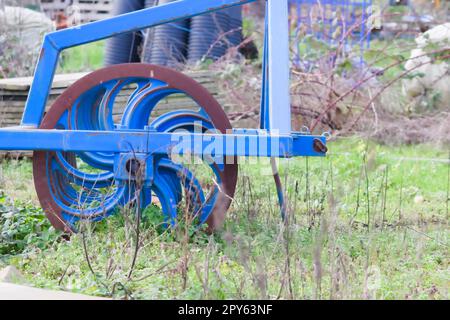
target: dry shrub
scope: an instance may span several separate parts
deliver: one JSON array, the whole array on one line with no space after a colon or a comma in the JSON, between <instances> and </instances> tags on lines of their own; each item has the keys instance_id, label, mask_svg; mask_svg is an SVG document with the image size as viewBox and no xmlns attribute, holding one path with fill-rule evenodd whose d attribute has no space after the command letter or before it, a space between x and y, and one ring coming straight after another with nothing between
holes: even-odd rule
<instances>
[{"instance_id":1,"label":"dry shrub","mask_svg":"<svg viewBox=\"0 0 450 320\"><path fill-rule=\"evenodd\" d=\"M378 41L364 56L364 63L360 63L360 52L358 48L348 51L343 49L345 40L333 47L310 45L317 52L300 57L306 59L315 56L316 60L299 65L293 61L291 80L291 94L293 121L293 130L304 130L305 126L318 135L325 131L331 131L334 136L361 134L386 143L419 143L431 141L446 144L450 141L450 134L448 129L450 105L438 108L430 107L419 111L410 109L410 102L402 91L402 81L422 76L417 71L425 63L450 63L450 51L444 46L431 46L423 52L431 59L424 62L419 55L416 69L405 69L405 62L411 61L410 54L415 47L414 36L407 41L400 40L405 34L401 32ZM237 49L230 49L227 55L215 63L209 65L208 69L217 73L219 87L225 98L230 117L235 127L258 127L261 84L261 60L252 62L247 61L240 56ZM263 34L262 30L253 30L250 40L262 45ZM386 7L383 13L386 19L391 19Z\"/></svg>"},{"instance_id":2,"label":"dry shrub","mask_svg":"<svg viewBox=\"0 0 450 320\"><path fill-rule=\"evenodd\" d=\"M52 31L53 27L52 23L43 16L39 16L33 11L21 11L9 9L5 15L0 15L0 78L32 76L37 59L39 55L39 49L42 38L46 32ZM38 7L38 1L32 0L28 1L22 0L0 0L0 12L7 7Z\"/></svg>"}]
</instances>

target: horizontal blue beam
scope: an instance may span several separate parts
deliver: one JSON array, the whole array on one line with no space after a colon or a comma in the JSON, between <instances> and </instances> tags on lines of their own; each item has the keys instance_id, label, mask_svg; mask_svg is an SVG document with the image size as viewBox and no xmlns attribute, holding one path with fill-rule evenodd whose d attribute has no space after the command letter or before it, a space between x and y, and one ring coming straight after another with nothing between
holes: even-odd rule
<instances>
[{"instance_id":1,"label":"horizontal blue beam","mask_svg":"<svg viewBox=\"0 0 450 320\"><path fill-rule=\"evenodd\" d=\"M252 132L227 134L205 134L181 133L160 133L148 131L80 131L51 130L29 129L20 128L0 129L0 150L47 151L89 152L126 153L130 152L156 154L196 155L200 156L211 155L215 157L229 156L272 157L325 156L327 152L320 152L314 147L318 139L323 145L327 144L324 136L298 135L292 135L279 136L263 134L258 134L257 131Z\"/></svg>"}]
</instances>

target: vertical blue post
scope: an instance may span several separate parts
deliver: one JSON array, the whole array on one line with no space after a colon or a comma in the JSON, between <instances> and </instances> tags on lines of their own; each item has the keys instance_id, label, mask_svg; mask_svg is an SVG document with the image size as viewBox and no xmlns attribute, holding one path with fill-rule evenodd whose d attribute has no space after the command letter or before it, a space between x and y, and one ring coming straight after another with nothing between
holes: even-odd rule
<instances>
[{"instance_id":1,"label":"vertical blue post","mask_svg":"<svg viewBox=\"0 0 450 320\"><path fill-rule=\"evenodd\" d=\"M265 22L263 55L262 72L262 86L261 95L260 118L260 129L268 129L270 125L269 126L268 109L268 60L269 56L268 51L268 23L266 18ZM267 9L266 7L266 16L267 18Z\"/></svg>"},{"instance_id":2,"label":"vertical blue post","mask_svg":"<svg viewBox=\"0 0 450 320\"><path fill-rule=\"evenodd\" d=\"M54 76L57 65L60 52L51 41L49 37L46 36L43 43L31 88L24 114L23 115L21 123L22 126L37 128L40 124L45 108L49 93L51 89Z\"/></svg>"},{"instance_id":3,"label":"vertical blue post","mask_svg":"<svg viewBox=\"0 0 450 320\"><path fill-rule=\"evenodd\" d=\"M290 96L290 75L289 52L289 33L288 10L288 0L268 0L267 16L268 28L267 42L268 50L268 72L267 77L268 81L268 91L267 112L269 128L270 131L278 130L280 134L291 134L291 119Z\"/></svg>"}]
</instances>

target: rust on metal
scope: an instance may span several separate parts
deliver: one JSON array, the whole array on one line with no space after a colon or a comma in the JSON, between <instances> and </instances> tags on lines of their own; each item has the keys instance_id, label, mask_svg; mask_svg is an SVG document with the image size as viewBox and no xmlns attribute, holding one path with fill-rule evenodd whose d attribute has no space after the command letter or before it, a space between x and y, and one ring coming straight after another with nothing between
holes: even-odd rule
<instances>
[{"instance_id":1,"label":"rust on metal","mask_svg":"<svg viewBox=\"0 0 450 320\"><path fill-rule=\"evenodd\" d=\"M328 149L326 145L319 139L314 139L313 143L313 147L314 151L319 152L317 153L322 153L324 154L328 152Z\"/></svg>"},{"instance_id":2,"label":"rust on metal","mask_svg":"<svg viewBox=\"0 0 450 320\"><path fill-rule=\"evenodd\" d=\"M170 88L178 89L184 92L200 105L208 115L214 127L224 134L233 128L226 114L215 98L201 84L189 77L179 72L160 66L136 63L134 64L123 64L111 66L93 72L80 79L68 88L53 104L43 120L40 129L55 129L59 120L66 111L73 112L72 108L73 102L90 89L108 81L130 77L148 79L151 74L153 79L158 79L168 84ZM47 156L49 152L35 151L33 159L33 171L34 181L39 200L48 218L54 227L65 232L71 232L71 228L64 220L62 216L62 210L54 198L55 183L49 174L50 166ZM235 194L238 175L238 166L237 156L232 163L225 163L223 171L217 170L222 182L215 206L207 221L210 230L216 230L222 226L228 209ZM55 157L55 153L50 152L50 156Z\"/></svg>"}]
</instances>

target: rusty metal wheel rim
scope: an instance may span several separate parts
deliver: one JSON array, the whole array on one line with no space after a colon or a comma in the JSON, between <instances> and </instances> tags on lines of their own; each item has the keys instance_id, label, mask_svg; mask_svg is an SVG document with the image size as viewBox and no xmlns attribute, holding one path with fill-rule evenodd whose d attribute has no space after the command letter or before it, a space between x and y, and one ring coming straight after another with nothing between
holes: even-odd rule
<instances>
[{"instance_id":1,"label":"rusty metal wheel rim","mask_svg":"<svg viewBox=\"0 0 450 320\"><path fill-rule=\"evenodd\" d=\"M76 118L75 114L80 111L87 111L74 106L81 97L94 88L109 81L117 81L117 85L123 85L130 79L156 79L167 85L163 88L186 93L205 111L200 115L189 115L192 119L200 118L206 115L216 129L223 133L232 128L226 115L220 105L208 91L194 80L176 71L163 67L144 64L124 64L109 67L96 71L80 79L65 91L55 102L45 116L40 127L42 129L53 129L57 128L62 118ZM60 153L42 152L38 151L34 153L33 168L34 180L40 202L49 219L56 228L68 232L72 230L72 226L67 220L67 214L62 210L60 205L54 198L48 178L49 158L56 159L60 162L65 162ZM235 192L238 171L237 160L232 164L225 164L222 171L217 170L220 181L220 187L213 207L206 220L210 230L214 230L222 226L225 216ZM137 86L135 93L129 99L122 122L124 124L135 126L140 124L133 123L133 109L140 105L137 100L145 95L138 96L147 88L141 82L142 87ZM114 206L124 203L130 200L123 195L129 191L128 187L117 191L121 193L115 203L111 202L107 210L112 210ZM167 117L167 121L160 121L158 125L169 131L174 129L169 125L163 125L169 123L168 119L177 119L183 116L175 113ZM78 130L70 120L66 122L67 129ZM112 130L107 126L98 125L98 130ZM104 170L105 180L108 175L108 162L103 169ZM163 207L173 206L173 203L164 201ZM99 220L103 218L102 214L97 214L94 218ZM160 181L161 186L169 183L165 181ZM173 192L170 197L177 198Z\"/></svg>"}]
</instances>

